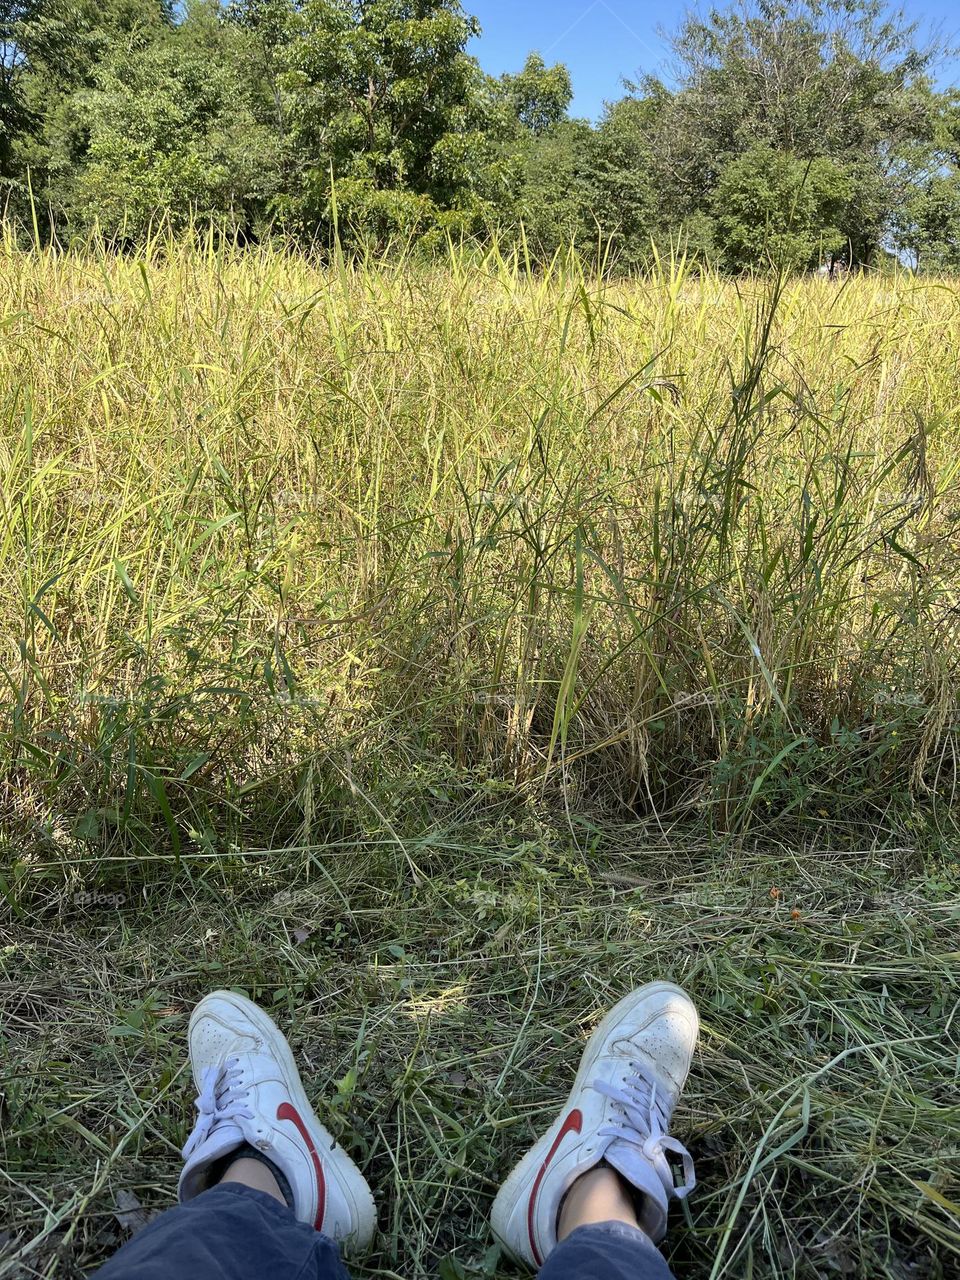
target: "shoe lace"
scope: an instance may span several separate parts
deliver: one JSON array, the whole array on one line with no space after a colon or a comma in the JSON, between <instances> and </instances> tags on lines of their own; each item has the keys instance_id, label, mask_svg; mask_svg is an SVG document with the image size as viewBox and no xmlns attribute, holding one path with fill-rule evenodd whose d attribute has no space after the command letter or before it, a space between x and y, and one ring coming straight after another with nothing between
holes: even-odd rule
<instances>
[{"instance_id":1,"label":"shoe lace","mask_svg":"<svg viewBox=\"0 0 960 1280\"><path fill-rule=\"evenodd\" d=\"M683 1200L695 1188L696 1180L692 1156L680 1142L669 1135L668 1128L672 1108L669 1097L662 1096L657 1080L643 1063L631 1062L631 1072L620 1086L600 1079L595 1081L593 1087L616 1104L615 1119L599 1130L599 1135L622 1140L638 1147L654 1169L668 1194ZM668 1157L669 1153L681 1158L684 1183L677 1187Z\"/></svg>"},{"instance_id":2,"label":"shoe lace","mask_svg":"<svg viewBox=\"0 0 960 1280\"><path fill-rule=\"evenodd\" d=\"M254 1114L247 1104L248 1089L243 1082L238 1058L229 1058L220 1066L213 1065L205 1069L201 1078L201 1090L194 1103L198 1112L198 1120L182 1151L183 1159L188 1159L221 1124L243 1118L254 1119Z\"/></svg>"}]
</instances>

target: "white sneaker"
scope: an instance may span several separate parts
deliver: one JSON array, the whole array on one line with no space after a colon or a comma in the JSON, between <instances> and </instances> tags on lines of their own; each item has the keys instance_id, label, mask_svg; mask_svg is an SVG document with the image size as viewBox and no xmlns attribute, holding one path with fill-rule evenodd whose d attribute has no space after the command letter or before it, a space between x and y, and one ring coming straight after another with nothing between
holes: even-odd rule
<instances>
[{"instance_id":1,"label":"white sneaker","mask_svg":"<svg viewBox=\"0 0 960 1280\"><path fill-rule=\"evenodd\" d=\"M336 1240L361 1250L370 1244L375 1230L375 1207L369 1187L359 1170L315 1116L304 1091L287 1041L267 1014L248 999L229 991L217 991L203 998L191 1015L188 1033L191 1064L199 1095L196 1101L199 1119L183 1151L185 1162L179 1182L179 1199L186 1202L207 1188L210 1166L246 1142L264 1154L287 1178L293 1195L295 1217Z\"/></svg>"},{"instance_id":2,"label":"white sneaker","mask_svg":"<svg viewBox=\"0 0 960 1280\"><path fill-rule=\"evenodd\" d=\"M643 1196L638 1225L656 1242L665 1236L669 1196L685 1197L696 1185L692 1158L681 1144L667 1135L671 1116L686 1081L700 1024L694 1004L680 988L666 982L653 982L629 994L608 1013L587 1043L570 1096L554 1123L508 1176L492 1207L493 1232L512 1255L538 1269L557 1243L557 1225L563 1198L577 1178L604 1160ZM683 1185L676 1186L668 1152L682 1161Z\"/></svg>"}]
</instances>

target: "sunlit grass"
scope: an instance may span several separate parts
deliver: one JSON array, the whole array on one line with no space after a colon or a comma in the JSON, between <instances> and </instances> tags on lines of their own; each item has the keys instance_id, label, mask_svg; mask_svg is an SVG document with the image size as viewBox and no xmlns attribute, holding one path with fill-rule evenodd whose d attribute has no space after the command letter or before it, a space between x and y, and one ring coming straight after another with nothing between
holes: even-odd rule
<instances>
[{"instance_id":1,"label":"sunlit grass","mask_svg":"<svg viewBox=\"0 0 960 1280\"><path fill-rule=\"evenodd\" d=\"M729 282L672 260L646 279L604 283L568 260L534 276L496 250L427 266L410 260L314 262L301 254L159 239L137 256L6 249L2 284L0 582L6 784L19 845L4 882L52 870L145 866L144 858L199 858L278 835L328 838L346 813L403 850L402 819L384 809L384 785L419 769L510 781L582 808L708 821L713 830L742 832L775 818L856 832L908 820L913 801L954 797L957 728L958 300L953 283L909 278Z\"/></svg>"}]
</instances>

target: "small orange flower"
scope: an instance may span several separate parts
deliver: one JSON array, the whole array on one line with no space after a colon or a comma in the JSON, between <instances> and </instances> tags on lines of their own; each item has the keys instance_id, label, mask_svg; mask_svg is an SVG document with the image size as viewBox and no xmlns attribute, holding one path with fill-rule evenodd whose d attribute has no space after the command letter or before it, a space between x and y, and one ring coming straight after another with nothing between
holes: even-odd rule
<instances>
[{"instance_id":1,"label":"small orange flower","mask_svg":"<svg viewBox=\"0 0 960 1280\"><path fill-rule=\"evenodd\" d=\"M774 901L779 900L781 896L781 892L779 888L773 887L770 891L770 896Z\"/></svg>"},{"instance_id":2,"label":"small orange flower","mask_svg":"<svg viewBox=\"0 0 960 1280\"><path fill-rule=\"evenodd\" d=\"M801 918L801 913L800 908L794 907L791 912L791 918L796 921Z\"/></svg>"}]
</instances>

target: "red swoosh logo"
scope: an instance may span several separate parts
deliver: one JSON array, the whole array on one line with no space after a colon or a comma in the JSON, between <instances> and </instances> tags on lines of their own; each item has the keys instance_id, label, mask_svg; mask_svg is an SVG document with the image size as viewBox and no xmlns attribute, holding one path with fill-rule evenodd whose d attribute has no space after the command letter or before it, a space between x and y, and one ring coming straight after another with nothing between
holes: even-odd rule
<instances>
[{"instance_id":1,"label":"red swoosh logo","mask_svg":"<svg viewBox=\"0 0 960 1280\"><path fill-rule=\"evenodd\" d=\"M583 1118L580 1109L575 1109L567 1117L541 1167L534 1183L528 1203L527 1216L528 1235L532 1253L539 1268L543 1265L543 1259L540 1253L535 1236L535 1217L536 1203L541 1184L549 1166L564 1138L571 1132L581 1133Z\"/></svg>"},{"instance_id":2,"label":"red swoosh logo","mask_svg":"<svg viewBox=\"0 0 960 1280\"><path fill-rule=\"evenodd\" d=\"M296 1126L306 1145L315 1170L318 1191L317 1212L314 1226L317 1231L321 1231L325 1210L326 1189L325 1178L321 1162L313 1141L301 1117L295 1108L288 1102L284 1102L277 1108L277 1119L291 1121Z\"/></svg>"}]
</instances>

